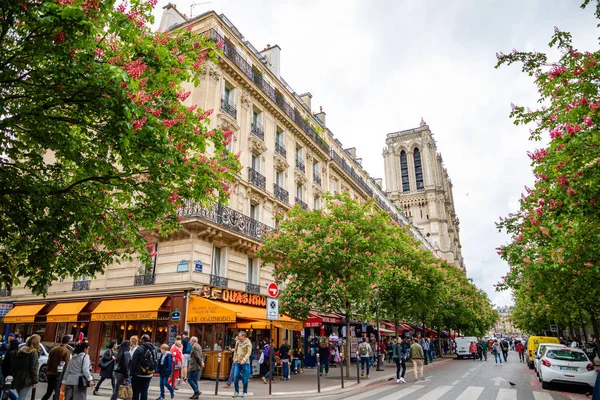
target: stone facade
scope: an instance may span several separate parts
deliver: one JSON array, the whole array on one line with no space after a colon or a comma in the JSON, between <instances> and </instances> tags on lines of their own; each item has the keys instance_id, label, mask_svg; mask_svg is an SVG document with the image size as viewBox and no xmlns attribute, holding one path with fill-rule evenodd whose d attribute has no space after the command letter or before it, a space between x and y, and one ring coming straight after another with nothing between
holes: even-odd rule
<instances>
[{"instance_id":1,"label":"stone facade","mask_svg":"<svg viewBox=\"0 0 600 400\"><path fill-rule=\"evenodd\" d=\"M438 153L435 140L429 126L421 119L420 127L387 134L386 145L383 152L387 193L397 206L405 212L414 224L424 232L435 248L441 252L443 258L460 269L465 269L461 248L459 233L459 222L455 211L452 190L452 184L442 160L442 156Z\"/></svg>"}]
</instances>

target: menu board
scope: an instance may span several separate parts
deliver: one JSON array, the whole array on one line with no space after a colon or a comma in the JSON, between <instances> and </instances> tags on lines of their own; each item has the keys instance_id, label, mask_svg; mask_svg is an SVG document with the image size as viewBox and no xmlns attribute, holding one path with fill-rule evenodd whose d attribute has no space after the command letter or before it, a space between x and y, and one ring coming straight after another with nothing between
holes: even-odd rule
<instances>
[{"instance_id":1,"label":"menu board","mask_svg":"<svg viewBox=\"0 0 600 400\"><path fill-rule=\"evenodd\" d=\"M178 334L178 325L171 325L169 326L168 335L168 342L169 346L172 346L174 343Z\"/></svg>"}]
</instances>

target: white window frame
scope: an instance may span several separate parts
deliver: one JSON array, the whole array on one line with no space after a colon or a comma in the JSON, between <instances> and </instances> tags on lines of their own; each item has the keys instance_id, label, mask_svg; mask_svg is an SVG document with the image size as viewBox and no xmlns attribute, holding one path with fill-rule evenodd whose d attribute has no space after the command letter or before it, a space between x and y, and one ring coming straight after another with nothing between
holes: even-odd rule
<instances>
[{"instance_id":1,"label":"white window frame","mask_svg":"<svg viewBox=\"0 0 600 400\"><path fill-rule=\"evenodd\" d=\"M314 210L318 210L321 209L321 198L320 196L316 196L314 197L313 208Z\"/></svg>"},{"instance_id":2,"label":"white window frame","mask_svg":"<svg viewBox=\"0 0 600 400\"><path fill-rule=\"evenodd\" d=\"M259 270L258 259L250 257L248 257L247 264L246 282L252 284L258 285L259 279Z\"/></svg>"},{"instance_id":3,"label":"white window frame","mask_svg":"<svg viewBox=\"0 0 600 400\"><path fill-rule=\"evenodd\" d=\"M304 190L303 185L299 184L297 184L296 187L296 198L297 198L302 201L304 201L303 196Z\"/></svg>"},{"instance_id":4,"label":"white window frame","mask_svg":"<svg viewBox=\"0 0 600 400\"><path fill-rule=\"evenodd\" d=\"M284 184L285 181L284 176L284 172L277 170L275 172L275 183L280 187L285 189Z\"/></svg>"},{"instance_id":5,"label":"white window frame","mask_svg":"<svg viewBox=\"0 0 600 400\"><path fill-rule=\"evenodd\" d=\"M211 265L211 274L215 276L226 278L227 276L227 247L213 246ZM218 269L215 263L217 259L216 254L219 248L219 262Z\"/></svg>"}]
</instances>

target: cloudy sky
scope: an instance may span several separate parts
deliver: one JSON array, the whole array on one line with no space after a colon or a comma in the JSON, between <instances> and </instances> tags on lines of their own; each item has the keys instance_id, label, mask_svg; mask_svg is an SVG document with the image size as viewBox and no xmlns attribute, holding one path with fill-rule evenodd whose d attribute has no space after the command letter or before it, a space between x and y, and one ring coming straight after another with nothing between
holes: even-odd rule
<instances>
[{"instance_id":1,"label":"cloudy sky","mask_svg":"<svg viewBox=\"0 0 600 400\"><path fill-rule=\"evenodd\" d=\"M516 209L523 187L533 182L526 151L537 147L528 141L528 128L514 126L509 117L510 103L535 107L536 92L531 79L523 75L517 66L494 69L496 51L508 52L513 49L545 51L554 27L573 32L575 45L582 50L596 49L600 33L592 9L580 10L577 0L388 0L329 0L325 1L303 0L211 0L209 4L200 4L194 7L193 16L209 10L225 14L257 49L276 44L281 47L281 74L297 93L309 91L313 94L313 110L323 105L329 127L345 147L356 147L366 169L374 177L384 177L382 151L387 133L417 127L422 116L431 128L453 183L456 208L461 224L461 238L468 275L499 305L511 304L510 293L495 293L493 286L508 269L494 249L508 240L495 229L495 220ZM190 14L190 4L209 0L171 0L182 13ZM160 0L155 13L158 21L163 7L168 1Z\"/></svg>"}]
</instances>

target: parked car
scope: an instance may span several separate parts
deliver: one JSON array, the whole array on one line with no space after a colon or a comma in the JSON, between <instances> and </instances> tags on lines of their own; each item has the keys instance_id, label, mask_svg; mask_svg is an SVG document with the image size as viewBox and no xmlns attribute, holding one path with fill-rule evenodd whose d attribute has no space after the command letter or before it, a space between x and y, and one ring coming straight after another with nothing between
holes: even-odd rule
<instances>
[{"instance_id":1,"label":"parked car","mask_svg":"<svg viewBox=\"0 0 600 400\"><path fill-rule=\"evenodd\" d=\"M470 343L474 341L477 342L477 338L475 337L461 337L455 339L456 344L457 348L457 357L458 359L462 359L464 357L471 358L472 356L469 350Z\"/></svg>"},{"instance_id":2,"label":"parked car","mask_svg":"<svg viewBox=\"0 0 600 400\"><path fill-rule=\"evenodd\" d=\"M549 389L551 384L555 383L594 387L597 376L597 372L587 356L581 349L561 347L563 348L547 348L545 354L541 357L539 365L539 378L543 389Z\"/></svg>"},{"instance_id":3,"label":"parked car","mask_svg":"<svg viewBox=\"0 0 600 400\"><path fill-rule=\"evenodd\" d=\"M43 342L40 343L39 356L39 382L47 382L47 365L49 352L58 344L53 343ZM73 351L73 347L67 344L67 347L72 354ZM23 347L25 344L23 343L19 345L19 348Z\"/></svg>"},{"instance_id":4,"label":"parked car","mask_svg":"<svg viewBox=\"0 0 600 400\"><path fill-rule=\"evenodd\" d=\"M540 343L538 347L535 352L533 361L536 374L539 378L539 367L540 361L543 355L545 355L547 349L554 348L562 348L565 346L561 344L551 343Z\"/></svg>"}]
</instances>

